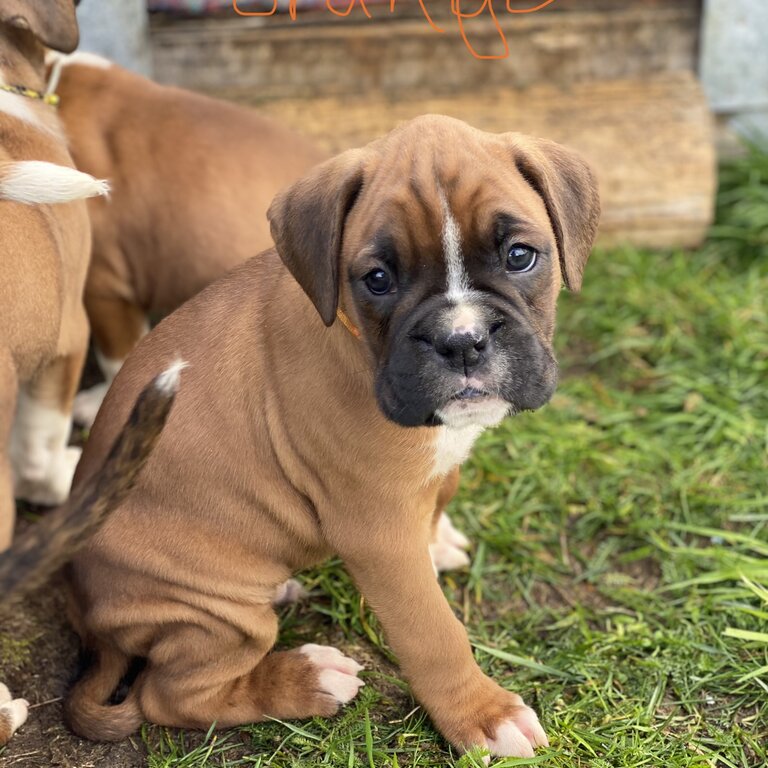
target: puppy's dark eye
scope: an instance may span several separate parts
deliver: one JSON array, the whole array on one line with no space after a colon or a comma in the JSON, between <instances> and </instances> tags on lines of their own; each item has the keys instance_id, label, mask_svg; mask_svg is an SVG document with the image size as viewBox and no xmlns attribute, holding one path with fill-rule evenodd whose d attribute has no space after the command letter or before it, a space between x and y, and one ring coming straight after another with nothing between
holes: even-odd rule
<instances>
[{"instance_id":1,"label":"puppy's dark eye","mask_svg":"<svg viewBox=\"0 0 768 768\"><path fill-rule=\"evenodd\" d=\"M506 267L507 271L517 273L522 273L530 271L535 266L537 259L537 252L532 248L528 246L520 244L514 244L509 248L506 259Z\"/></svg>"},{"instance_id":2,"label":"puppy's dark eye","mask_svg":"<svg viewBox=\"0 0 768 768\"><path fill-rule=\"evenodd\" d=\"M369 291L375 295L383 295L389 293L392 288L392 277L384 270L378 267L364 276L364 281Z\"/></svg>"}]
</instances>

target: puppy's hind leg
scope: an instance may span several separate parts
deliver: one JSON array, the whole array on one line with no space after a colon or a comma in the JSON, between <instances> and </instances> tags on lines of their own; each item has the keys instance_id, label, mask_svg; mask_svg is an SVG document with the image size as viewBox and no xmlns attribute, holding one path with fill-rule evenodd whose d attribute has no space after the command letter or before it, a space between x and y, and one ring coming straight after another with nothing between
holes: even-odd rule
<instances>
[{"instance_id":1,"label":"puppy's hind leg","mask_svg":"<svg viewBox=\"0 0 768 768\"><path fill-rule=\"evenodd\" d=\"M236 626L212 618L211 614L200 615L198 623L174 623L162 628L150 649L146 667L135 682L129 697L135 697L145 720L165 726L206 729L214 723L222 727L260 721L268 717L285 719L332 715L355 696L363 683L356 675L363 667L334 648L316 645L305 645L289 651L270 652L277 635L277 618L270 605L251 609L247 630L240 623ZM114 738L116 734L97 728L81 732L76 712L69 717L74 730L84 736L97 739Z\"/></svg>"}]
</instances>

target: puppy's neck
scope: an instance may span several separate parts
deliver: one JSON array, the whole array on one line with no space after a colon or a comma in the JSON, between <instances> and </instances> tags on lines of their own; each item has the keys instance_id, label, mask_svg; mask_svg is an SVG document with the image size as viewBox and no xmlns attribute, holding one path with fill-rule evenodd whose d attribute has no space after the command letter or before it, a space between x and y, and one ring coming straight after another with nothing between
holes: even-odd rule
<instances>
[{"instance_id":1,"label":"puppy's neck","mask_svg":"<svg viewBox=\"0 0 768 768\"><path fill-rule=\"evenodd\" d=\"M45 49L30 35L22 30L18 30L0 24L0 85L19 86L43 93L46 87ZM0 116L7 116L55 135L60 138L62 134L55 108L41 101L6 91L0 91Z\"/></svg>"}]
</instances>

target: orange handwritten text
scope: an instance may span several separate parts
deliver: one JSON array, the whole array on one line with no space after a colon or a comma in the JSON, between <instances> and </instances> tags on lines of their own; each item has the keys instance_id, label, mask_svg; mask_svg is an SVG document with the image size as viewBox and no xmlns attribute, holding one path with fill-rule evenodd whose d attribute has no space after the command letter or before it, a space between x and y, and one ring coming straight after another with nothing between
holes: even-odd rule
<instances>
[{"instance_id":1,"label":"orange handwritten text","mask_svg":"<svg viewBox=\"0 0 768 768\"><path fill-rule=\"evenodd\" d=\"M493 60L504 59L509 56L509 47L498 18L495 6L502 4L497 0L450 0L451 14L455 17L461 37L470 53L478 60ZM504 50L492 55L479 53L470 42L467 27L471 27L472 21L484 15L489 18ZM336 16L347 17L357 5L368 20L373 18L364 0L325 0L325 8ZM551 5L556 0L544 0L530 7L518 8L511 7L510 0L505 0L505 12L511 14L526 14L539 11ZM271 16L278 12L278 0L273 0L272 9L258 11L248 11L240 8L237 0L232 0L234 12L242 16ZM434 31L443 34L447 31L437 25L430 15L423 0L417 0L425 19ZM297 18L297 0L288 0L288 10L291 21ZM396 0L389 0L389 12L394 13L396 5ZM464 10L470 4L474 10Z\"/></svg>"}]
</instances>

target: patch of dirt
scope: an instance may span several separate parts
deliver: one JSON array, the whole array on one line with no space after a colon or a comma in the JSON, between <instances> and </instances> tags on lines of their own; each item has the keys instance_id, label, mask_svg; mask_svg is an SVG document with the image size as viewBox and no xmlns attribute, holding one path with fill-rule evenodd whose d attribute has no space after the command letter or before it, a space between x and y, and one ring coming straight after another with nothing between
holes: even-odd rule
<instances>
[{"instance_id":1,"label":"patch of dirt","mask_svg":"<svg viewBox=\"0 0 768 768\"><path fill-rule=\"evenodd\" d=\"M54 581L29 596L13 614L4 617L0 623L0 636L16 647L16 641L25 641L18 653L5 654L11 658L0 658L0 679L7 684L14 695L26 698L32 705L27 723L20 729L0 755L0 767L5 768L143 768L146 764L146 752L139 739L115 744L96 744L77 738L64 725L61 699L78 668L78 640L66 621L63 593L60 585ZM19 530L32 523L22 520L19 524Z\"/></svg>"}]
</instances>

